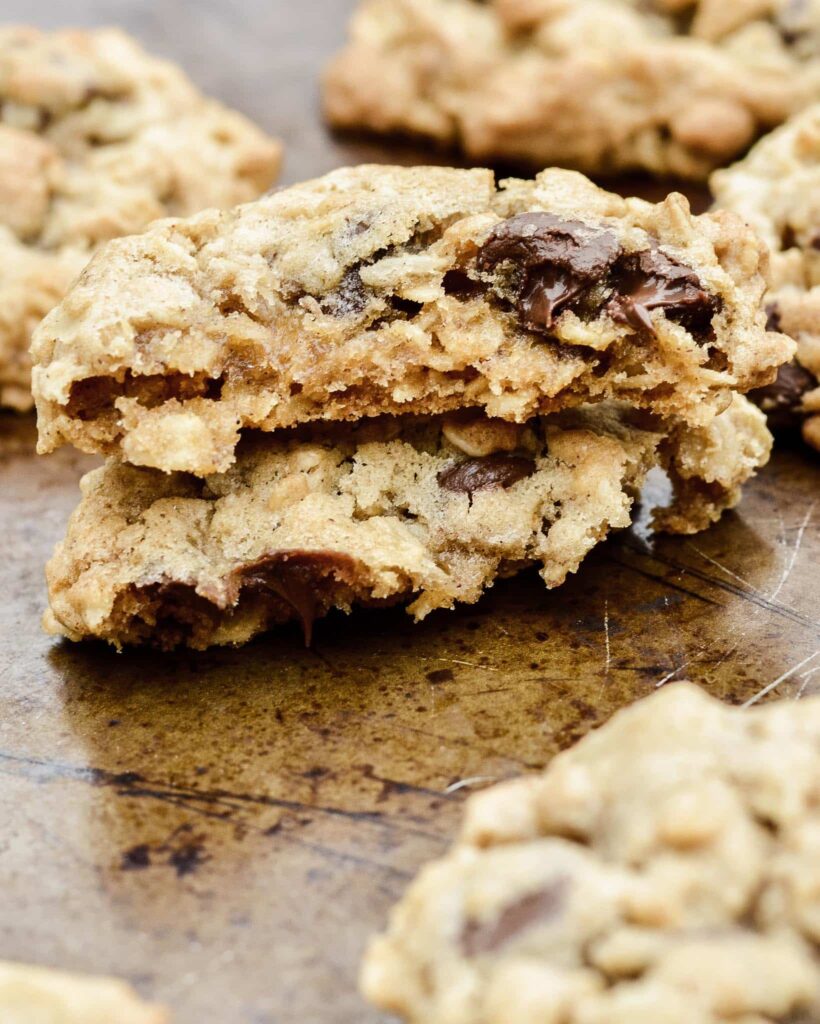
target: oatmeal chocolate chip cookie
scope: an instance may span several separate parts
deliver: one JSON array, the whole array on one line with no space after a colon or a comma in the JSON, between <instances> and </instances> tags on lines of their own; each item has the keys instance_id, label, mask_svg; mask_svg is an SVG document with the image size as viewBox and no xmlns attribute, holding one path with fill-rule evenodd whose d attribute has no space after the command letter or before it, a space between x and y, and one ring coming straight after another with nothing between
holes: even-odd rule
<instances>
[{"instance_id":1,"label":"oatmeal chocolate chip cookie","mask_svg":"<svg viewBox=\"0 0 820 1024\"><path fill-rule=\"evenodd\" d=\"M60 299L100 242L139 231L157 217L189 215L211 206L227 207L256 198L272 184L280 165L280 147L241 116L202 96L178 69L146 54L122 32L112 30L45 33L29 28L1 28L0 33L0 321L0 404L23 410L31 406L29 346L33 328Z\"/></svg>"},{"instance_id":2,"label":"oatmeal chocolate chip cookie","mask_svg":"<svg viewBox=\"0 0 820 1024\"><path fill-rule=\"evenodd\" d=\"M597 175L631 168L700 179L742 153L755 138L820 97L820 0L414 0L363 0L352 21L350 42L328 69L324 89L326 116L335 126L412 134L460 147L472 158L571 166Z\"/></svg>"},{"instance_id":3,"label":"oatmeal chocolate chip cookie","mask_svg":"<svg viewBox=\"0 0 820 1024\"><path fill-rule=\"evenodd\" d=\"M658 205L608 194L574 171L548 170L532 181L506 180L498 190L490 171L368 166L342 170L226 213L211 210L189 220L162 222L138 237L113 242L97 255L61 305L40 325L33 347L41 453L67 442L139 465L204 475L229 469L243 428L271 431L312 420L349 420L384 414L438 414L465 407L483 407L490 416L516 421L594 400L614 398L694 426L706 426L731 400L732 393L769 383L793 350L789 339L766 330L760 303L766 284L766 251L754 233L729 213L693 217L683 196L674 194Z\"/></svg>"},{"instance_id":4,"label":"oatmeal chocolate chip cookie","mask_svg":"<svg viewBox=\"0 0 820 1024\"><path fill-rule=\"evenodd\" d=\"M725 1022L807 1024L820 1020L820 699L776 703L747 711L729 707L681 682L623 711L572 749L557 756L543 775L498 785L469 799L462 833L449 855L425 868L392 915L389 931L371 945L361 974L364 993L378 1005L418 1024L714 1024Z\"/></svg>"},{"instance_id":5,"label":"oatmeal chocolate chip cookie","mask_svg":"<svg viewBox=\"0 0 820 1024\"><path fill-rule=\"evenodd\" d=\"M538 563L547 586L558 586L608 530L629 526L632 500L648 469L658 461L661 434L630 427L627 412L604 405L573 413L567 426L539 419L520 427L465 410L446 419L380 419L244 439L236 463L228 472L203 479L111 462L85 477L81 503L47 570L50 604L46 628L73 638L99 637L116 644L147 642L161 646L238 644L277 623L298 619L309 642L313 620L334 606L349 611L354 603L377 605L412 600L408 610L419 620L435 608L476 601L493 580Z\"/></svg>"},{"instance_id":6,"label":"oatmeal chocolate chip cookie","mask_svg":"<svg viewBox=\"0 0 820 1024\"><path fill-rule=\"evenodd\" d=\"M759 231L772 249L772 285L766 300L770 326L795 338L798 348L796 360L782 367L775 382L752 393L775 426L790 426L801 422L805 440L820 451L820 104L816 104L761 141L743 162L712 176L712 187L719 207L735 211Z\"/></svg>"},{"instance_id":7,"label":"oatmeal chocolate chip cookie","mask_svg":"<svg viewBox=\"0 0 820 1024\"><path fill-rule=\"evenodd\" d=\"M0 962L0 1018L4 1024L168 1024L170 1018L163 1009L140 1002L129 985L117 979L70 974L41 967L9 962Z\"/></svg>"},{"instance_id":8,"label":"oatmeal chocolate chip cookie","mask_svg":"<svg viewBox=\"0 0 820 1024\"><path fill-rule=\"evenodd\" d=\"M236 463L225 473L203 479L111 462L85 477L81 503L47 570L51 609L46 618L47 630L73 638L100 637L117 645L145 642L160 646L238 644L278 623L298 619L309 642L314 619L333 607L349 611L354 603L374 606L410 601L408 611L420 620L434 609L475 601L495 579L538 564L547 587L558 587L608 531L629 526L632 502L649 468L660 463L669 468L678 497L662 515L664 528L686 533L702 528L739 500L739 485L769 458L770 440L763 414L738 395L729 409L707 428L679 428L671 435L634 424L635 414L625 405L604 403L517 425L467 409L442 418L384 418L352 424L321 425L243 439Z\"/></svg>"}]
</instances>

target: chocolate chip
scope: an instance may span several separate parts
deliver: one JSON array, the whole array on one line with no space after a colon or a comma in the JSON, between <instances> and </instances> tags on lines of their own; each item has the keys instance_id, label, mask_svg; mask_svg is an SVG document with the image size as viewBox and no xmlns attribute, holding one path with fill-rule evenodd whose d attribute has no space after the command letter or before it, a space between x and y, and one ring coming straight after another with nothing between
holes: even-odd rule
<instances>
[{"instance_id":1,"label":"chocolate chip","mask_svg":"<svg viewBox=\"0 0 820 1024\"><path fill-rule=\"evenodd\" d=\"M771 332L778 332L781 328L781 313L780 309L776 303L770 303L766 305L765 310L767 316L766 325L766 331Z\"/></svg>"},{"instance_id":2,"label":"chocolate chip","mask_svg":"<svg viewBox=\"0 0 820 1024\"><path fill-rule=\"evenodd\" d=\"M810 241L810 247L815 250L820 250L820 230L816 231Z\"/></svg>"},{"instance_id":3,"label":"chocolate chip","mask_svg":"<svg viewBox=\"0 0 820 1024\"><path fill-rule=\"evenodd\" d=\"M667 318L682 324L695 336L706 334L719 307L719 300L707 292L694 272L655 248L624 257L615 271L617 295L608 304L608 311L613 318L627 323L638 332L655 333L650 313L653 309L663 309Z\"/></svg>"},{"instance_id":4,"label":"chocolate chip","mask_svg":"<svg viewBox=\"0 0 820 1024\"><path fill-rule=\"evenodd\" d=\"M358 267L351 267L345 273L338 287L335 291L325 295L320 303L321 310L328 315L341 318L362 312L368 303L368 295L363 284Z\"/></svg>"},{"instance_id":5,"label":"chocolate chip","mask_svg":"<svg viewBox=\"0 0 820 1024\"><path fill-rule=\"evenodd\" d=\"M776 21L779 33L784 43L788 46L793 46L810 31L809 16L809 5L808 0L789 0L780 11Z\"/></svg>"},{"instance_id":6,"label":"chocolate chip","mask_svg":"<svg viewBox=\"0 0 820 1024\"><path fill-rule=\"evenodd\" d=\"M292 607L301 621L306 646L311 646L312 630L319 606L320 590L332 580L352 585L355 578L356 562L349 556L339 552L318 550L290 550L270 555L249 566L243 567L240 573L242 585L253 590L271 591Z\"/></svg>"},{"instance_id":7,"label":"chocolate chip","mask_svg":"<svg viewBox=\"0 0 820 1024\"><path fill-rule=\"evenodd\" d=\"M445 274L442 282L445 293L453 296L463 301L485 294L487 290L487 284L474 280L464 271L460 269L452 269Z\"/></svg>"},{"instance_id":8,"label":"chocolate chip","mask_svg":"<svg viewBox=\"0 0 820 1024\"><path fill-rule=\"evenodd\" d=\"M508 488L520 480L530 477L535 471L535 461L528 457L497 453L491 455L463 460L438 474L437 479L440 487L448 491L471 494L476 491L498 488Z\"/></svg>"},{"instance_id":9,"label":"chocolate chip","mask_svg":"<svg viewBox=\"0 0 820 1024\"><path fill-rule=\"evenodd\" d=\"M389 301L392 308L396 311L405 315L406 319L413 319L423 310L423 304L413 300L405 299L399 296L392 296Z\"/></svg>"},{"instance_id":10,"label":"chocolate chip","mask_svg":"<svg viewBox=\"0 0 820 1024\"><path fill-rule=\"evenodd\" d=\"M801 420L800 412L803 396L816 387L818 383L812 374L795 362L780 366L776 380L771 384L751 391L748 397L767 414L770 426L777 430L794 429Z\"/></svg>"},{"instance_id":11,"label":"chocolate chip","mask_svg":"<svg viewBox=\"0 0 820 1024\"><path fill-rule=\"evenodd\" d=\"M533 212L514 216L498 225L481 248L477 262L478 269L487 274L507 265L513 273L512 289L516 294L519 315L525 327L533 331L549 332L559 314L582 296L596 281L600 280L621 252L621 245L613 232L576 221L565 220L546 212Z\"/></svg>"},{"instance_id":12,"label":"chocolate chip","mask_svg":"<svg viewBox=\"0 0 820 1024\"><path fill-rule=\"evenodd\" d=\"M498 917L488 922L468 921L461 934L461 945L466 956L471 957L498 951L511 939L534 925L545 923L561 914L565 906L569 880L564 877L557 880L545 889L527 895L504 909Z\"/></svg>"}]
</instances>

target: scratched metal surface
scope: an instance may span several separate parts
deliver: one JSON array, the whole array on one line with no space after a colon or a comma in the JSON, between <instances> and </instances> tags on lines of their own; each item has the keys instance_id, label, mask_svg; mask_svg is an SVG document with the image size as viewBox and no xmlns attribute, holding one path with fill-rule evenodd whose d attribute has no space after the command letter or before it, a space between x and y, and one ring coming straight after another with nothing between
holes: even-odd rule
<instances>
[{"instance_id":1,"label":"scratched metal surface","mask_svg":"<svg viewBox=\"0 0 820 1024\"><path fill-rule=\"evenodd\" d=\"M417 628L398 610L321 623L313 651L303 650L294 629L239 651L161 657L52 643L38 631L44 601L42 566L76 500L76 478L92 461L67 451L39 461L32 456L34 425L26 418L0 416L0 680L3 708L0 718L0 956L129 976L147 996L170 1003L180 1024L374 1024L380 1017L362 1005L355 991L356 966L365 942L421 863L443 851L458 822L465 779L500 779L536 768L622 705L684 675L699 681L719 697L740 703L783 676L777 692L794 698L820 689L820 653L818 460L795 447L779 450L770 469L751 486L739 511L697 539L654 539L640 526L605 545L567 586L550 595L533 575L500 584L478 607L436 615ZM117 22L139 35L154 49L180 59L207 88L250 113L289 143L286 181L312 176L343 162L420 158L411 148L329 139L316 118L315 72L337 43L350 5L339 0L294 4L286 0L164 2L65 0L35 7L41 24ZM21 0L2 0L3 19L28 20L33 6Z\"/></svg>"}]
</instances>

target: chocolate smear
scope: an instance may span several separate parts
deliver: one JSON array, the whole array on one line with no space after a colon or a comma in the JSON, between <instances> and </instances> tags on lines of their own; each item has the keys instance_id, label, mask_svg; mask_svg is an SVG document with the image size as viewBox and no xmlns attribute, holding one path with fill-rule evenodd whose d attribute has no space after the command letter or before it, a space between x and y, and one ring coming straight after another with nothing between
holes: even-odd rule
<instances>
[{"instance_id":1,"label":"chocolate smear","mask_svg":"<svg viewBox=\"0 0 820 1024\"><path fill-rule=\"evenodd\" d=\"M306 648L311 645L313 627L319 608L319 600L322 587L332 580L352 585L356 572L356 562L352 557L339 552L320 550L297 550L278 552L242 569L240 574L242 586L259 591L271 591L286 602L296 613L302 625Z\"/></svg>"},{"instance_id":2,"label":"chocolate smear","mask_svg":"<svg viewBox=\"0 0 820 1024\"><path fill-rule=\"evenodd\" d=\"M656 249L650 249L623 257L615 270L615 285L617 293L608 304L608 311L613 318L627 323L639 333L654 334L654 326L650 314L652 310L663 309L668 319L679 322L692 333L702 335L708 332L713 317L718 310L719 300L707 292L694 272Z\"/></svg>"},{"instance_id":3,"label":"chocolate smear","mask_svg":"<svg viewBox=\"0 0 820 1024\"><path fill-rule=\"evenodd\" d=\"M466 459L439 473L437 477L438 484L442 489L454 492L471 494L476 491L498 488L508 488L519 481L529 477L535 472L535 461L530 457L497 453L486 456Z\"/></svg>"},{"instance_id":4,"label":"chocolate smear","mask_svg":"<svg viewBox=\"0 0 820 1024\"><path fill-rule=\"evenodd\" d=\"M466 956L471 957L496 952L512 939L531 927L548 922L563 912L570 880L563 876L544 889L527 895L507 907L494 919L486 922L468 921L462 931L461 946Z\"/></svg>"}]
</instances>

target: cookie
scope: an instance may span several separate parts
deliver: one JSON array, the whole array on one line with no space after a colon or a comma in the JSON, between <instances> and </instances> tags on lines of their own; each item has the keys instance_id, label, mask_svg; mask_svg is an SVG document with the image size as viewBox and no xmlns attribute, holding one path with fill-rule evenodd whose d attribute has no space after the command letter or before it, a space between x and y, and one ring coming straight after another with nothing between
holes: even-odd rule
<instances>
[{"instance_id":1,"label":"cookie","mask_svg":"<svg viewBox=\"0 0 820 1024\"><path fill-rule=\"evenodd\" d=\"M164 1010L141 1002L128 984L116 979L71 974L40 967L8 962L0 962L0 1018L4 1024L168 1024L170 1019Z\"/></svg>"},{"instance_id":2,"label":"cookie","mask_svg":"<svg viewBox=\"0 0 820 1024\"><path fill-rule=\"evenodd\" d=\"M542 775L501 784L469 799L462 834L448 855L424 869L392 915L389 931L370 946L362 973L363 993L379 1006L418 1024L717 1024L721 1022L812 1022L820 1019L820 698L743 710L721 704L690 684L676 684L621 712L570 750L557 756Z\"/></svg>"},{"instance_id":3,"label":"cookie","mask_svg":"<svg viewBox=\"0 0 820 1024\"><path fill-rule=\"evenodd\" d=\"M490 416L517 422L593 400L615 399L694 426L706 426L731 400L732 393L768 383L793 350L789 339L767 331L760 303L766 284L766 251L754 233L729 213L692 217L685 197L674 194L658 205L608 194L575 172L549 169L532 181L508 180L497 189L490 171L366 166L338 171L239 208L155 225L141 236L112 242L95 257L71 292L37 330L32 351L42 453L67 442L135 464L204 475L229 469L243 429L271 431L316 420L349 420L384 414L438 414L465 407L483 407Z\"/></svg>"},{"instance_id":4,"label":"cookie","mask_svg":"<svg viewBox=\"0 0 820 1024\"><path fill-rule=\"evenodd\" d=\"M596 175L633 169L700 179L742 154L757 137L820 97L820 0L464 0L363 0L352 21L349 43L327 70L324 92L326 116L334 126L419 136L462 149L471 159L573 167Z\"/></svg>"},{"instance_id":5,"label":"cookie","mask_svg":"<svg viewBox=\"0 0 820 1024\"><path fill-rule=\"evenodd\" d=\"M518 425L466 411L443 418L385 418L353 425L328 425L244 438L235 464L226 473L203 478L130 466L113 460L83 479L83 498L47 570L50 606L45 628L73 639L96 636L117 645L147 642L161 647L239 644L278 623L299 620L309 643L313 620L333 607L349 611L354 604L381 606L405 601L416 619L459 602L474 603L495 580L536 564L547 587L559 586L607 531L630 525L632 500L651 466L676 460L692 435L701 438L693 448L710 449L702 427L676 438L636 426L629 408L604 404ZM723 446L724 475L701 459L705 499L665 513L683 530L698 528L697 517L716 515L716 494L723 485L724 506L737 499L737 485L754 470L739 459L727 469L728 451L757 451L756 465L768 458L769 438L763 415L751 406L752 430L739 417L727 430L745 432L745 439ZM688 495L698 468L690 456L681 459Z\"/></svg>"},{"instance_id":6,"label":"cookie","mask_svg":"<svg viewBox=\"0 0 820 1024\"><path fill-rule=\"evenodd\" d=\"M772 249L772 286L766 298L770 326L795 338L798 347L797 360L782 367L774 383L753 393L753 397L768 414L774 427L800 424L806 441L820 451L820 102L792 119L758 144L744 161L713 176L712 185L718 206L738 213L759 232Z\"/></svg>"},{"instance_id":7,"label":"cookie","mask_svg":"<svg viewBox=\"0 0 820 1024\"><path fill-rule=\"evenodd\" d=\"M259 197L273 182L280 166L280 146L239 115L204 97L178 69L143 52L132 40L118 30L41 32L32 28L0 28L0 365L0 404L23 410L31 406L29 348L33 327L61 298L100 242L139 231L158 217L189 215L210 206L228 207Z\"/></svg>"}]
</instances>

